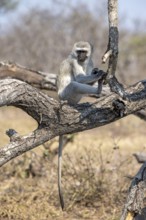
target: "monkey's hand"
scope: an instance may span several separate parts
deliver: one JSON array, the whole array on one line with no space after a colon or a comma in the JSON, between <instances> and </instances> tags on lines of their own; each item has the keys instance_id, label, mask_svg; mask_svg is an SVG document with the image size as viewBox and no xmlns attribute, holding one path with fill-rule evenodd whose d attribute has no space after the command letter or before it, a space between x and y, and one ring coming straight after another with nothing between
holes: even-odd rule
<instances>
[{"instance_id":1,"label":"monkey's hand","mask_svg":"<svg viewBox=\"0 0 146 220\"><path fill-rule=\"evenodd\" d=\"M106 78L107 74L108 73L106 73L102 70L97 69L99 68L94 68L91 73L93 76L94 74L98 81L99 80L104 80Z\"/></svg>"},{"instance_id":2,"label":"monkey's hand","mask_svg":"<svg viewBox=\"0 0 146 220\"><path fill-rule=\"evenodd\" d=\"M96 75L98 73L99 69L97 68L93 68L92 72L91 73L92 75Z\"/></svg>"}]
</instances>

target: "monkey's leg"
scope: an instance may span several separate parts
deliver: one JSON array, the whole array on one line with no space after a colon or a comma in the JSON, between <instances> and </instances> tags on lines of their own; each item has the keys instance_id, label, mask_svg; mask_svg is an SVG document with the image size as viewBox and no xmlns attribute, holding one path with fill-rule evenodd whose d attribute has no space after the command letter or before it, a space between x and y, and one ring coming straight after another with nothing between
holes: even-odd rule
<instances>
[{"instance_id":1,"label":"monkey's leg","mask_svg":"<svg viewBox=\"0 0 146 220\"><path fill-rule=\"evenodd\" d=\"M101 89L101 85L99 91L97 87L95 87L85 84L79 83L75 81L74 81L70 83L60 95L61 99L62 100L66 100L71 104L75 104L79 102L83 95L92 94L99 94L99 93Z\"/></svg>"},{"instance_id":2,"label":"monkey's leg","mask_svg":"<svg viewBox=\"0 0 146 220\"><path fill-rule=\"evenodd\" d=\"M61 187L61 167L62 163L61 165L62 159L62 155L63 141L63 136L59 136L59 142L58 157L58 188L59 194L60 204L63 211L64 207L64 202L63 195Z\"/></svg>"},{"instance_id":3,"label":"monkey's leg","mask_svg":"<svg viewBox=\"0 0 146 220\"><path fill-rule=\"evenodd\" d=\"M70 85L70 91L73 92L71 93L75 95L82 94L96 94L98 93L98 89L95 87L85 84L80 83L73 81L75 82L70 83L69 87Z\"/></svg>"}]
</instances>

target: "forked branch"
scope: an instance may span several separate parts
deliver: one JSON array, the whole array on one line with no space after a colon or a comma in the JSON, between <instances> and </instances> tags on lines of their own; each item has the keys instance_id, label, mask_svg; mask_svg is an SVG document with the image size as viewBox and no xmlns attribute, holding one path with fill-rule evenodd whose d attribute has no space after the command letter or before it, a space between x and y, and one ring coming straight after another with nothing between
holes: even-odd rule
<instances>
[{"instance_id":1,"label":"forked branch","mask_svg":"<svg viewBox=\"0 0 146 220\"><path fill-rule=\"evenodd\" d=\"M109 57L109 60L107 72L107 77L106 81L107 81L110 87L111 91L116 93L123 98L128 99L130 99L129 98L126 93L122 84L118 82L118 81L115 75L117 66L118 58L118 42L119 38L118 25L118 0L108 0L108 11L109 29L109 37L107 49L104 55L103 54L102 62L105 63Z\"/></svg>"},{"instance_id":2,"label":"forked branch","mask_svg":"<svg viewBox=\"0 0 146 220\"><path fill-rule=\"evenodd\" d=\"M116 71L117 64L118 58L118 36L119 38L118 29L118 0L108 0L108 7L109 29L109 40L107 48L107 50L104 55L102 59L102 60L104 64L109 57L109 60L107 72L107 81L110 87L111 91L115 92L116 93L123 98L132 101L131 98L133 99L130 94L126 93L129 91L125 91L123 85L119 83L115 75ZM144 191L146 186L145 184L146 178L146 174L145 172L146 168L146 164L144 164L134 178L131 185L130 189L124 209L120 220L132 220L141 213L143 207ZM145 113L137 113L135 114L143 119L145 119ZM142 219L138 217L137 219Z\"/></svg>"},{"instance_id":3,"label":"forked branch","mask_svg":"<svg viewBox=\"0 0 146 220\"><path fill-rule=\"evenodd\" d=\"M10 106L15 106L22 109L26 112L38 122L38 127L35 131L28 135L23 137L20 136L12 137L10 143L0 149L0 166L1 166L13 158L33 148L38 146L43 143L55 137L60 135L69 134L102 126L115 121L135 112L141 109L146 107L146 83L145 81L137 83L136 85L132 86L128 89L128 92L131 93L131 102L121 101L116 94L109 95L99 100L94 103L88 103L78 104L74 106L70 106L65 102L59 102L50 97L29 85L21 81L12 79L5 79L0 81L0 107L5 105ZM122 108L122 115L121 112L121 106Z\"/></svg>"}]
</instances>

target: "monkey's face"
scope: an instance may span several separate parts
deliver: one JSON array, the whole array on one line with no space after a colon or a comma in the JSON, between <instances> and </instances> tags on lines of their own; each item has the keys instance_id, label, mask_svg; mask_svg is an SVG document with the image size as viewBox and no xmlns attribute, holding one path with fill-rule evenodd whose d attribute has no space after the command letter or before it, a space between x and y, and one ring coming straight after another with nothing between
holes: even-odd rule
<instances>
[{"instance_id":1,"label":"monkey's face","mask_svg":"<svg viewBox=\"0 0 146 220\"><path fill-rule=\"evenodd\" d=\"M76 52L78 61L81 62L86 62L84 61L88 58L87 54L87 51L85 50L77 50Z\"/></svg>"}]
</instances>

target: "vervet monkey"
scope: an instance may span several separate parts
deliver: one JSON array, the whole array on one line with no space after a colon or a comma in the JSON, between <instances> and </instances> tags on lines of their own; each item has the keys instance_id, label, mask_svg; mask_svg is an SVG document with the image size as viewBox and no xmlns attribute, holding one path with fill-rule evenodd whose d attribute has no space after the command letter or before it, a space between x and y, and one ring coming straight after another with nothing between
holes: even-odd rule
<instances>
[{"instance_id":1,"label":"vervet monkey","mask_svg":"<svg viewBox=\"0 0 146 220\"><path fill-rule=\"evenodd\" d=\"M101 69L99 72L98 68L93 68L92 56L93 52L93 48L90 43L82 41L75 43L71 52L67 59L64 60L61 64L59 73L57 77L57 87L58 95L60 100L65 100L70 104L74 104L78 103L83 96L90 94L100 94L102 90L102 88L103 80L106 75ZM61 160L62 154L63 140L63 136L59 136L59 146L58 167L58 185L60 201L62 209L64 208L64 202L61 187ZM95 82L98 81L98 86L97 88L92 86L93 85L87 85Z\"/></svg>"}]
</instances>

